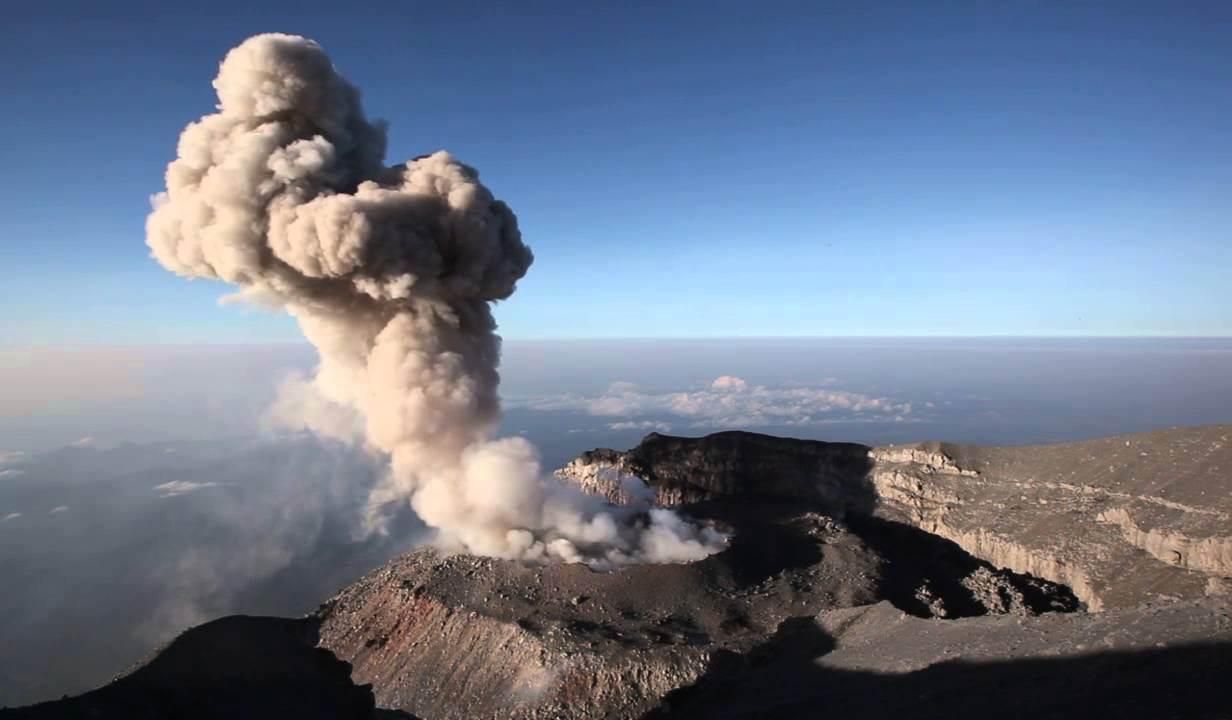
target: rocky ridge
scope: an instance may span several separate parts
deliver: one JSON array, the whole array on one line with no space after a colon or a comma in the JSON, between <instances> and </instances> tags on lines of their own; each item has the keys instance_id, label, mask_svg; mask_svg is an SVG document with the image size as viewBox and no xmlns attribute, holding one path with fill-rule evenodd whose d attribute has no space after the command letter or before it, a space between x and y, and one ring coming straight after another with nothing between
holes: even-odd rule
<instances>
[{"instance_id":1,"label":"rocky ridge","mask_svg":"<svg viewBox=\"0 0 1232 720\"><path fill-rule=\"evenodd\" d=\"M772 438L748 433L720 433L696 440L652 434L630 452L600 450L587 453L558 471L559 477L618 502L627 501L620 490L622 477L635 476L654 486L659 503L675 505L762 487L802 500L818 499L840 515L867 515L905 523L954 542L973 555L992 564L1068 586L1092 611L1133 606L1149 600L1200 597L1232 590L1232 493L1222 491L1232 470L1232 427L1210 426L1043 446L995 448L933 443L875 448L857 445Z\"/></svg>"},{"instance_id":2,"label":"rocky ridge","mask_svg":"<svg viewBox=\"0 0 1232 720\"><path fill-rule=\"evenodd\" d=\"M504 717L641 717L678 690L711 681L725 657L748 657L789 623L884 602L906 617L941 619L1007 616L1020 618L1016 627L1031 627L1040 613L1134 609L1144 603L1216 597L1225 579L1194 564L1166 563L1130 540L1109 513L1158 506L1163 486L1148 494L1122 476L1102 480L1084 457L1106 458L1111 447L1163 448L1179 442L1220 443L1226 427L1094 442L1029 448L976 448L929 443L881 448L789 439L733 431L692 439L652 434L631 451L595 450L560 469L559 478L616 503L630 502L630 479L647 484L658 502L733 531L730 549L691 565L627 567L601 574L580 566L530 566L482 558L442 557L428 551L408 555L346 590L322 609L322 644L353 664L357 681L373 684L378 703L433 718ZM1169 461L1172 478L1200 471L1218 488L1220 455L1173 455ZM1216 524L1149 525L1161 537L1186 528L1188 548L1210 548L1220 542ZM1183 518L1193 506L1204 519L1225 512L1218 498L1202 507L1176 500L1163 520ZM1205 469L1183 468L1187 456Z\"/></svg>"},{"instance_id":3,"label":"rocky ridge","mask_svg":"<svg viewBox=\"0 0 1232 720\"><path fill-rule=\"evenodd\" d=\"M191 630L143 667L92 694L9 712L5 717L379 717L468 718L849 717L952 718L991 714L1034 719L1092 714L1132 718L1230 718L1232 707L1219 681L1232 673L1232 601L1228 551L1230 428L1212 426L1049 446L988 448L929 443L878 448L731 432L690 439L651 434L630 451L594 450L558 471L561 479L616 502L627 502L632 481L648 485L659 503L732 533L727 550L692 564L627 566L601 573L580 565L536 565L419 550L397 559L345 589L306 619L228 618Z\"/></svg>"}]
</instances>

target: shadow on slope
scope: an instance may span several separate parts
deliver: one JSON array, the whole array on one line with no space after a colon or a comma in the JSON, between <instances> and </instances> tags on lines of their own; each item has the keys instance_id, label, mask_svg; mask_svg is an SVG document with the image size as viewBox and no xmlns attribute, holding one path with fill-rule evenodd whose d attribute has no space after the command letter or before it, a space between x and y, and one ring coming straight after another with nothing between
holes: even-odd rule
<instances>
[{"instance_id":1,"label":"shadow on slope","mask_svg":"<svg viewBox=\"0 0 1232 720\"><path fill-rule=\"evenodd\" d=\"M733 587L744 588L756 585L781 574L816 564L822 560L821 548L816 539L797 523L792 523L809 507L784 501L764 501L753 503L723 498L694 504L683 508L687 515L717 522L731 534L729 544L722 552L703 561L708 566L712 566L729 576Z\"/></svg>"},{"instance_id":2,"label":"shadow on slope","mask_svg":"<svg viewBox=\"0 0 1232 720\"><path fill-rule=\"evenodd\" d=\"M917 617L939 616L948 618L971 617L997 612L1019 612L1023 614L1035 614L1047 612L1072 612L1083 609L1083 605L1067 586L995 566L974 556L950 540L909 525L872 516L848 518L848 526L864 543L885 559L882 593L899 609ZM983 590L972 585L982 571L988 580ZM945 609L941 613L928 602L931 597L933 604ZM920 588L928 589L929 597L920 595Z\"/></svg>"},{"instance_id":3,"label":"shadow on slope","mask_svg":"<svg viewBox=\"0 0 1232 720\"><path fill-rule=\"evenodd\" d=\"M942 662L914 672L890 674L829 668L816 664L817 659L835 648L834 639L806 616L785 621L772 638L745 654L721 652L707 673L694 685L671 692L644 720L674 717L704 717L714 720L757 718L894 718L898 720L953 720L957 718L1019 718L1039 720L1081 717L1115 717L1124 720L1160 720L1167 717L1189 720L1225 720L1232 717L1232 697L1225 685L1232 672L1232 643L1215 643L1055 658L1029 658L999 662Z\"/></svg>"},{"instance_id":4,"label":"shadow on slope","mask_svg":"<svg viewBox=\"0 0 1232 720\"><path fill-rule=\"evenodd\" d=\"M954 542L911 525L876 516L879 500L871 475L873 468L869 446L776 437L732 430L694 439L649 433L637 447L623 454L606 449L588 455L614 464L624 454L633 470L670 501L680 501L683 514L716 521L731 533L730 547L702 564L728 576L735 587L746 588L822 563L824 539L807 515L830 517L862 542L868 556L880 559L876 570L881 595L903 611L919 617L967 617L996 613L1072 612L1083 607L1069 587L997 567L970 554Z\"/></svg>"},{"instance_id":5,"label":"shadow on slope","mask_svg":"<svg viewBox=\"0 0 1232 720\"><path fill-rule=\"evenodd\" d=\"M179 636L143 666L101 688L79 696L0 712L2 720L53 720L78 718L130 720L232 718L240 720L278 718L315 719L365 719L374 718L414 720L412 714L376 709L371 686L356 686L351 680L351 667L328 651L317 647L319 621L312 619L230 616L195 627Z\"/></svg>"}]
</instances>

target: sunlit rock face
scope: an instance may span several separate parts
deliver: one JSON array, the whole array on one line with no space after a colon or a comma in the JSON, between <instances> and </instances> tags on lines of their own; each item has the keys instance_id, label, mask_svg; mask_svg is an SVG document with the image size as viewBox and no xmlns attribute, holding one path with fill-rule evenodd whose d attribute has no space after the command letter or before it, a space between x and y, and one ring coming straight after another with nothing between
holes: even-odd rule
<instances>
[{"instance_id":1,"label":"sunlit rock face","mask_svg":"<svg viewBox=\"0 0 1232 720\"><path fill-rule=\"evenodd\" d=\"M691 562L616 564L601 572L587 564L481 557L425 548L400 557L339 592L306 620L230 619L195 628L134 674L86 696L19 711L14 717L51 717L135 707L132 717L165 716L168 702L209 711L221 702L262 708L316 697L338 717L522 718L819 717L828 712L863 718L891 708L896 718L937 718L988 714L1010 702L1033 718L1110 707L1121 717L1222 717L1228 703L1219 680L1232 672L1232 604L1225 566L1229 427L1210 427L1038 447L984 448L933 443L879 448L728 433L693 439L651 435L631 451L595 450L567 465L556 476L631 511L633 517L673 503L683 518L727 533L726 549ZM151 694L171 682L178 691Z\"/></svg>"},{"instance_id":2,"label":"sunlit rock face","mask_svg":"<svg viewBox=\"0 0 1232 720\"><path fill-rule=\"evenodd\" d=\"M674 438L653 434L631 451L594 450L563 467L557 476L617 501L626 499L629 475L646 481L662 504L682 504L726 496L817 500L833 515L871 516L904 523L953 542L983 561L1070 587L1091 610L1134 606L1143 602L1224 593L1232 584L1232 493L1226 490L1232 478L1232 427L1208 426L1044 446L994 448L935 443L872 448L858 445L775 438L748 433L719 433L702 438Z\"/></svg>"}]
</instances>

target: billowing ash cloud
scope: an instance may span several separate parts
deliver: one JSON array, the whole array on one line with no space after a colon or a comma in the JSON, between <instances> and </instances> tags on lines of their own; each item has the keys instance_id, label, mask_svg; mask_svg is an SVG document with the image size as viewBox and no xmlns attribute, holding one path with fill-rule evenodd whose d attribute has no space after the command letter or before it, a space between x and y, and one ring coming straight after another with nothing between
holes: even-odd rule
<instances>
[{"instance_id":1,"label":"billowing ash cloud","mask_svg":"<svg viewBox=\"0 0 1232 720\"><path fill-rule=\"evenodd\" d=\"M318 44L297 36L269 34L251 38L227 54L215 82L219 110L186 127L147 224L147 241L158 263L183 276L219 279L240 286L242 297L286 308L318 351L321 360L313 379L286 385L272 415L281 422L338 438L356 437L391 460L389 474L370 497L370 527L380 528L389 508L407 501L448 547L486 555L591 562L698 560L721 547L721 537L661 511L646 513L612 508L544 479L534 448L522 439L491 439L499 414L498 383L499 339L490 305L511 295L533 260L512 212L480 183L478 173L442 151L391 167L384 166L384 124L366 119L356 89L338 74Z\"/></svg>"}]
</instances>

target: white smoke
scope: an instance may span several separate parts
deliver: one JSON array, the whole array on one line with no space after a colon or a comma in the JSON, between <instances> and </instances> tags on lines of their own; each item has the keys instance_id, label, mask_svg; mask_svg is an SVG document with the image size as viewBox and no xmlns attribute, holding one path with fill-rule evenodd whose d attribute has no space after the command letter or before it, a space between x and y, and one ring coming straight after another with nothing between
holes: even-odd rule
<instances>
[{"instance_id":1,"label":"white smoke","mask_svg":"<svg viewBox=\"0 0 1232 720\"><path fill-rule=\"evenodd\" d=\"M176 159L167 167L165 192L155 196L146 239L157 262L181 276L219 279L241 287L241 296L291 313L321 357L314 378L287 381L271 418L334 438L352 438L389 457L390 472L369 498L369 527L380 529L389 509L408 502L448 548L491 556L603 563L695 561L723 547L723 536L659 509L615 508L558 484L542 472L533 446L521 439L491 439L499 417L498 374L500 343L490 305L511 295L533 260L512 212L480 183L478 173L442 151L386 168L384 124L365 119L357 90L339 74L318 44L298 36L269 34L252 37L228 53L214 82L219 110L189 125L181 135Z\"/></svg>"}]
</instances>

